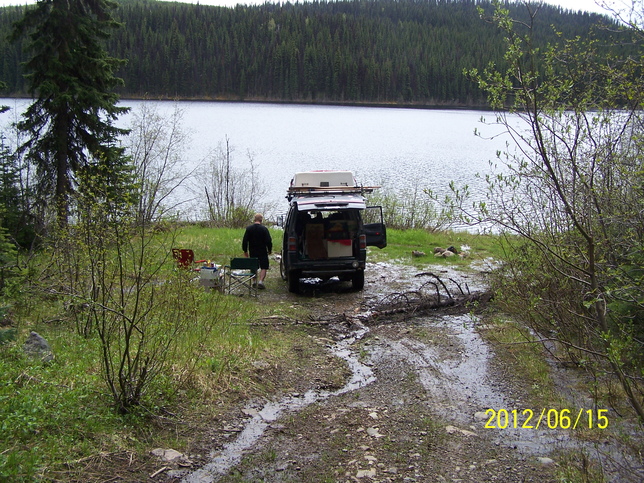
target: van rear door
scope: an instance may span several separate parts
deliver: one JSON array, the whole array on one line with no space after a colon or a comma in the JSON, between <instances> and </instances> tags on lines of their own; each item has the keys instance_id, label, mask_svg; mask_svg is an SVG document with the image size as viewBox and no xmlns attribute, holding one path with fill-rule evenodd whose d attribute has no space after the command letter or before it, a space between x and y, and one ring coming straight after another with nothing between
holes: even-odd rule
<instances>
[{"instance_id":1,"label":"van rear door","mask_svg":"<svg viewBox=\"0 0 644 483\"><path fill-rule=\"evenodd\" d=\"M383 217L382 206L369 206L364 210L363 217L363 229L366 236L366 246L375 246L381 249L387 247L386 228Z\"/></svg>"}]
</instances>

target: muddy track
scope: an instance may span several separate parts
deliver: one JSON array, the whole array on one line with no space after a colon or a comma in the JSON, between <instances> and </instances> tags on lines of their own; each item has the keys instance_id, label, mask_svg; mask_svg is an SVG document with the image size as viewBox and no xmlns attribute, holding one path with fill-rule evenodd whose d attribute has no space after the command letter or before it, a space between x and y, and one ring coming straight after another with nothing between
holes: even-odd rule
<instances>
[{"instance_id":1,"label":"muddy track","mask_svg":"<svg viewBox=\"0 0 644 483\"><path fill-rule=\"evenodd\" d=\"M479 335L479 320L461 310L446 315L440 310L408 313L400 312L372 317L374 307L381 307L388 293L416 292L426 281L407 268L381 264L370 269L365 290L358 295L341 287L311 285L298 300L327 321L316 335L334 356L342 360L348 370L345 383L332 387L320 383L319 374L307 381L307 373L301 374L300 386L308 390L284 394L273 400L246 401L233 434L226 434L193 458L193 468L164 472L156 481L214 482L335 482L345 481L400 482L466 481L541 482L556 481L557 451L577 446L569 431L522 429L485 429L487 408L530 408L525 389L508 377L495 359L494 349ZM442 276L471 292L484 291L484 283L476 277L452 272Z\"/></svg>"}]
</instances>

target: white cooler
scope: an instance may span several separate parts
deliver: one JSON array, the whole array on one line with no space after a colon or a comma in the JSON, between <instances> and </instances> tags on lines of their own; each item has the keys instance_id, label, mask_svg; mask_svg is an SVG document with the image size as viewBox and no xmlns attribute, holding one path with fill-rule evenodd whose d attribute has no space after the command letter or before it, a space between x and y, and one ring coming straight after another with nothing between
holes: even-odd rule
<instances>
[{"instance_id":1,"label":"white cooler","mask_svg":"<svg viewBox=\"0 0 644 483\"><path fill-rule=\"evenodd\" d=\"M200 285L206 288L214 288L219 289L221 286L221 271L216 267L211 267L203 266L200 271Z\"/></svg>"}]
</instances>

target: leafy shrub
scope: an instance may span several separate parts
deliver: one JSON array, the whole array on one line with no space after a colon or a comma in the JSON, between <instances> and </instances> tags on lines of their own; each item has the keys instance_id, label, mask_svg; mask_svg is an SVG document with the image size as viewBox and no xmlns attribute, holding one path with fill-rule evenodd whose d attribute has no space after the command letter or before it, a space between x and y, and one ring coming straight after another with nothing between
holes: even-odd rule
<instances>
[{"instance_id":1,"label":"leafy shrub","mask_svg":"<svg viewBox=\"0 0 644 483\"><path fill-rule=\"evenodd\" d=\"M448 228L454 221L453 211L448 207L442 206L431 191L422 189L417 185L411 188L393 191L375 191L369 198L369 204L382 206L384 219L387 227L398 229L422 229L434 232Z\"/></svg>"}]
</instances>

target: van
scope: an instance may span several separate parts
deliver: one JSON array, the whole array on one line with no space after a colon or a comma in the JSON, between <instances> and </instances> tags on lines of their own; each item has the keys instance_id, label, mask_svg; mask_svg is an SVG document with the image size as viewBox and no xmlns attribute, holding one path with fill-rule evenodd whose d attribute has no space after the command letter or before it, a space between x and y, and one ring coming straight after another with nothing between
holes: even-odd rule
<instances>
[{"instance_id":1,"label":"van","mask_svg":"<svg viewBox=\"0 0 644 483\"><path fill-rule=\"evenodd\" d=\"M351 281L354 290L362 290L364 286L367 246L386 247L386 231L381 206L367 206L365 196L375 188L358 186L351 171L312 171L295 174L287 193L289 209L283 224L284 232L280 270L282 278L288 282L289 292L298 293L301 278L316 278L324 280L336 277L344 281Z\"/></svg>"}]
</instances>

